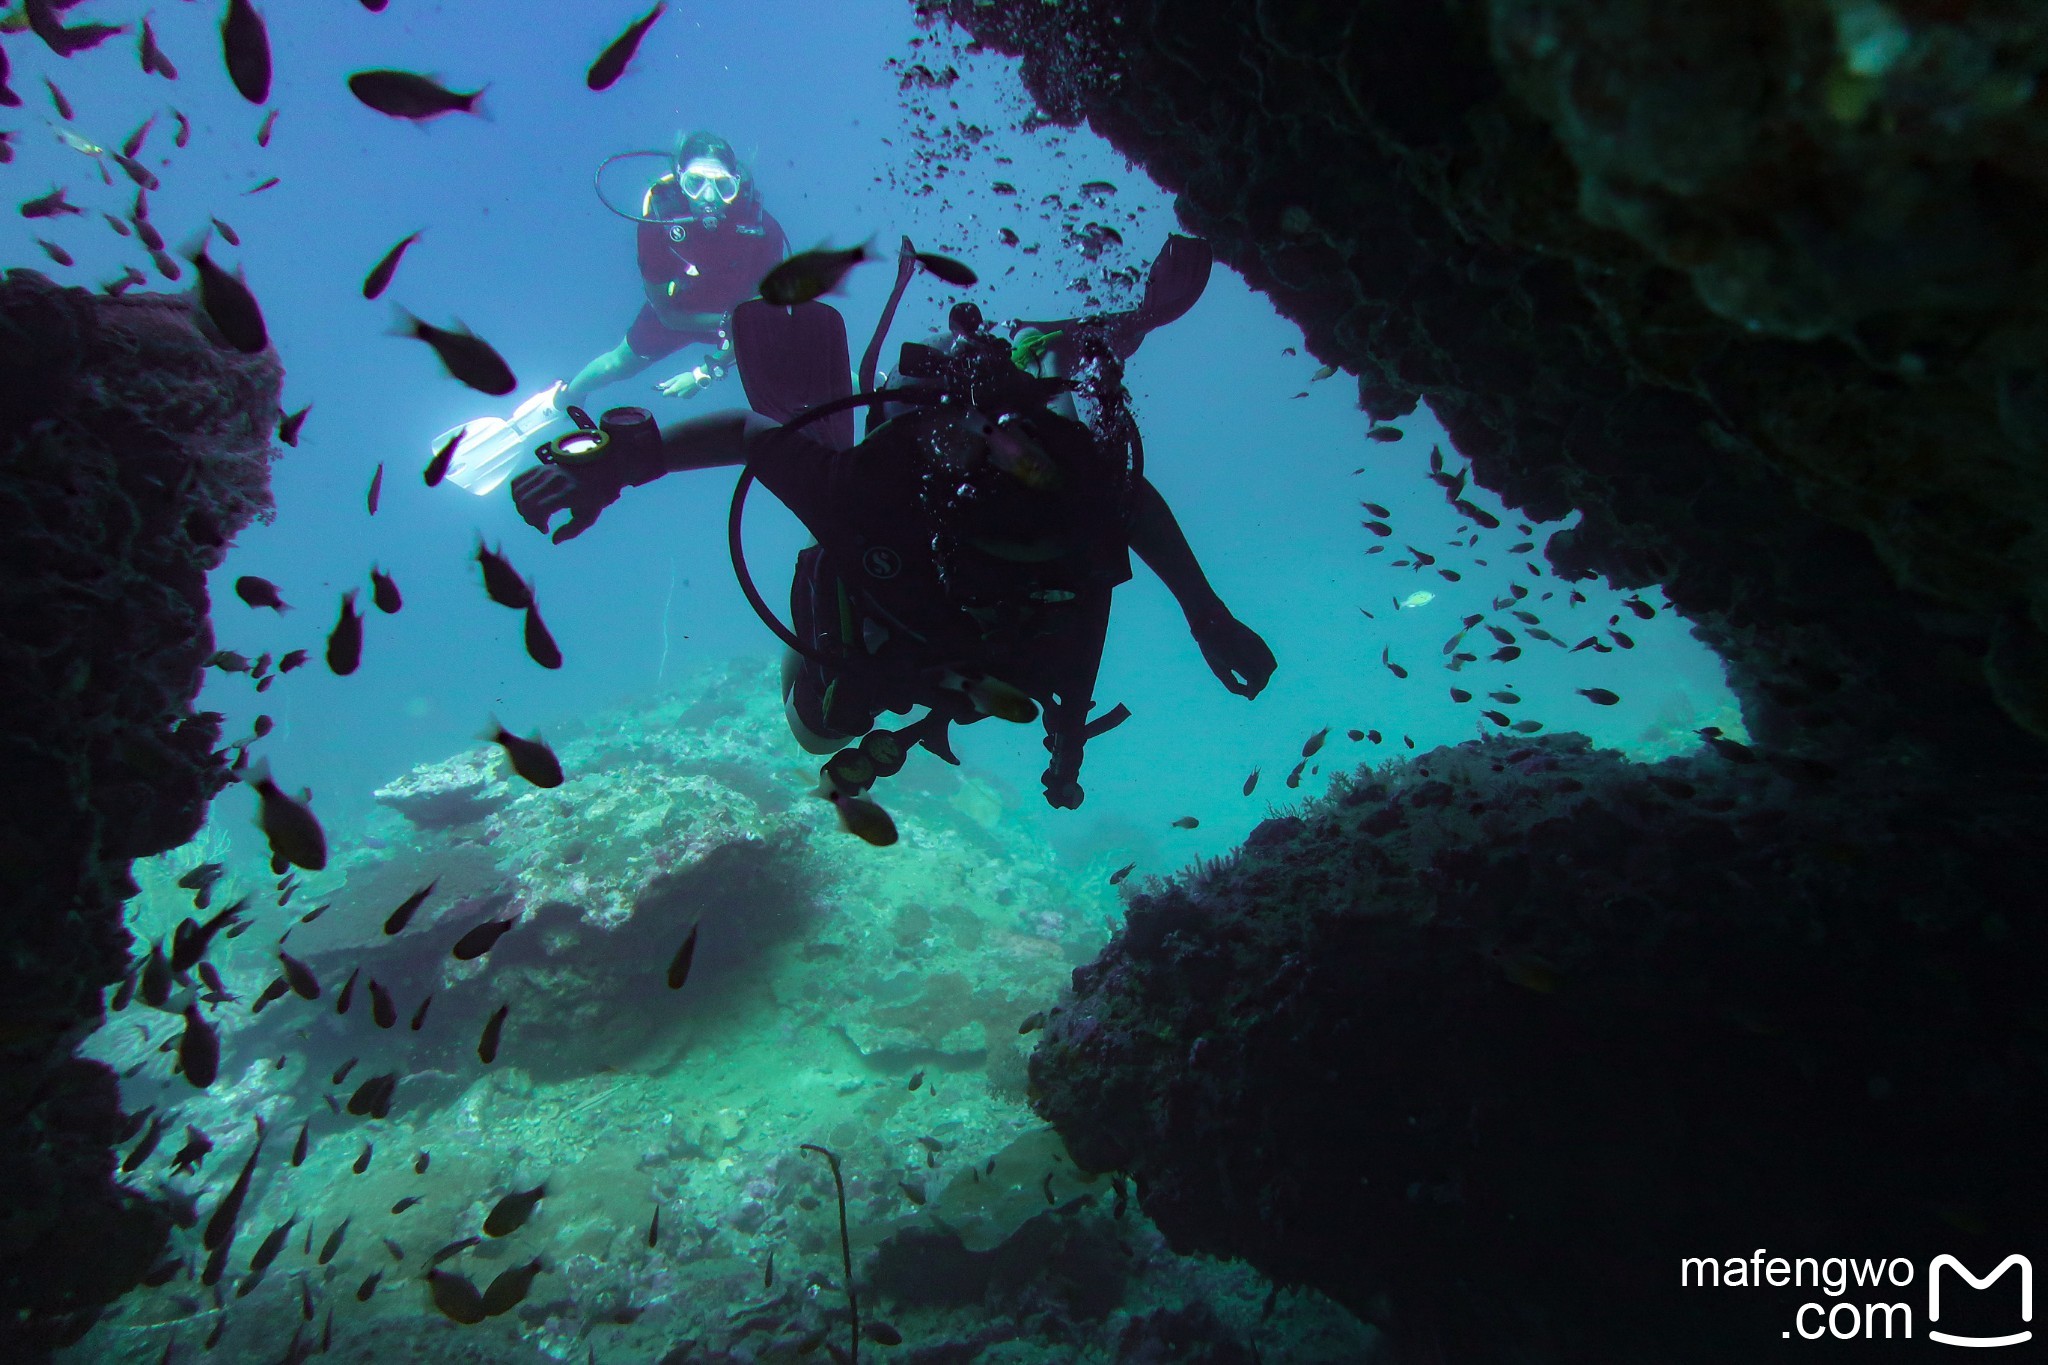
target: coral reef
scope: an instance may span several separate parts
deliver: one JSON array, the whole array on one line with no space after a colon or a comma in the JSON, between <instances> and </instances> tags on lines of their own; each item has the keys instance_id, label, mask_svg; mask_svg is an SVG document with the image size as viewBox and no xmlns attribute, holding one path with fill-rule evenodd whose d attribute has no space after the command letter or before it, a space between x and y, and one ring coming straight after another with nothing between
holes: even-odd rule
<instances>
[{"instance_id":1,"label":"coral reef","mask_svg":"<svg viewBox=\"0 0 2048 1365\"><path fill-rule=\"evenodd\" d=\"M189 840L228 773L215 754L219 718L190 712L212 644L204 577L238 529L269 511L268 468L281 372L274 355L247 356L210 343L184 299L151 294L112 299L56 286L32 271L10 270L0 291L0 522L7 527L0 578L0 809L0 896L9 917L4 1023L0 1023L0 1140L10 1154L8 1211L0 1227L0 1356L25 1361L86 1330L103 1305L134 1284L162 1250L172 1212L115 1185L110 1145L126 1130L113 1074L70 1053L101 1017L101 991L127 971L129 943L120 904L134 889L129 862Z\"/></svg>"},{"instance_id":2,"label":"coral reef","mask_svg":"<svg viewBox=\"0 0 2048 1365\"><path fill-rule=\"evenodd\" d=\"M2048 1212L2048 1185L2027 1147L2048 1110L2048 1038L2032 998L2048 936L2017 891L2035 793L2019 788L1956 804L1937 787L1788 794L1791 779L1713 753L1641 766L1566 734L1532 742L1472 741L1338 781L1328 797L1261 827L1230 864L1135 895L1124 931L1076 980L1030 1067L1036 1102L1085 1169L1128 1172L1174 1248L1245 1256L1281 1283L1310 1284L1392 1332L1417 1359L1713 1361L1758 1357L1783 1326L1780 1303L1676 1290L1677 1259L1763 1245L1919 1256L2019 1244Z\"/></svg>"},{"instance_id":3,"label":"coral reef","mask_svg":"<svg viewBox=\"0 0 2048 1365\"><path fill-rule=\"evenodd\" d=\"M1873 746L1953 764L2039 763L1998 713L2048 736L2048 561L2043 560L2048 294L2037 224L2048 201L2048 114L2031 94L2048 68L2048 35L2025 7L1855 3L1668 6L1553 0L1437 5L1169 4L1154 0L958 0L918 6L1023 59L1023 77L1048 118L1089 123L1177 195L1181 219L1303 327L1310 350L1357 375L1363 409L1384 421L1428 401L1483 484L1536 519L1583 513L1547 550L1559 573L1662 588L1727 662L1752 733L1772 747L1818 753Z\"/></svg>"}]
</instances>

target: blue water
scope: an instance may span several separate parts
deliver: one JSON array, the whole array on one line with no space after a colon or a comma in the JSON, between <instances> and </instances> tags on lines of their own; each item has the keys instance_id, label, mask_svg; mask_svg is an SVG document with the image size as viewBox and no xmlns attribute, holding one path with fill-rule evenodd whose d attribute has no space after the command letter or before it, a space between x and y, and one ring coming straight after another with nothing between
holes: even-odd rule
<instances>
[{"instance_id":1,"label":"blue water","mask_svg":"<svg viewBox=\"0 0 2048 1365\"><path fill-rule=\"evenodd\" d=\"M583 68L637 11L625 5L394 3L381 15L332 0L266 7L276 66L274 139L255 145L265 111L240 99L222 70L213 5L167 4L153 11L159 41L182 71L174 84L138 72L131 36L63 61L24 34L5 40L25 106L0 118L20 135L4 180L22 200L64 183L87 217L0 221L0 258L88 288L145 259L98 218L133 202L51 132L46 74L72 99L77 133L112 147L151 112L162 113L142 159L163 178L151 215L175 248L218 215L242 236L215 257L247 272L286 370L285 407L314 404L299 445L275 464L276 521L245 531L212 581L218 646L251 655L309 648L315 661L258 697L246 677L212 672L198 705L226 713L231 736L266 712L277 728L256 746L289 788L308 787L338 847L360 831L377 785L470 746L489 715L530 734L675 685L705 665L777 650L734 586L723 537L731 471L683 475L625 494L582 539L557 548L522 523L503 489L486 499L419 481L434 435L566 377L618 340L640 304L631 225L607 211L591 188L595 166L610 153L668 146L677 128L712 127L735 141L796 248L873 240L887 257L900 233L963 258L984 277L972 295L990 318L1078 312L1074 278L1144 264L1175 225L1169 198L1086 130L1019 129L1030 108L1009 62L920 38L910 6L892 1L676 6L655 25L627 77L602 95L584 89ZM1565 584L1526 569L1515 518L1483 491L1468 495L1507 523L1470 550L1446 547L1460 520L1425 474L1432 445L1462 464L1425 409L1400 422L1404 440L1369 444L1349 376L1316 383L1298 331L1221 265L1195 311L1149 340L1128 371L1153 480L1168 498L1217 590L1280 658L1273 685L1253 703L1228 694L1206 670L1171 599L1142 566L1120 592L1097 702L1130 706L1133 720L1090 746L1080 812L1049 812L1038 799L1038 733L984 723L956 736L966 767L999 795L1018 840L1047 840L1078 887L1131 859L1159 874L1231 847L1272 810L1320 790L1335 770L1473 736L1486 690L1510 685L1524 700L1512 713L1649 755L1683 748L1694 724L1739 725L1715 661L1672 612L1620 618L1636 649L1574 655L1526 640L1522 659L1443 673L1440 647L1460 618L1523 581L1547 627L1570 642L1603 631L1622 594L1584 583L1589 602L1567 610ZM394 301L440 325L458 318L496 345L520 377L518 396L488 400L444 375L424 345L388 335ZM485 84L485 117L454 115L418 128L364 109L343 84L350 71L383 65L435 73L460 90ZM501 544L537 592L568 665L548 673L526 659L515 616L486 602L471 555L478 537ZM342 590L367 587L372 562L396 578L407 602L396 618L371 613L362 670L337 679L318 660ZM1097 178L1119 187L1105 211L1127 244L1090 263L1040 199ZM742 401L734 380L688 402L657 397L652 383L695 362L691 351L598 394L594 407L643 403L666 421ZM760 495L747 534L753 570L778 607L801 529ZM838 298L857 354L891 283L887 265L867 266ZM934 330L957 294L921 275L904 301L895 340ZM397 239L424 228L382 303L360 297L362 276ZM988 131L971 153L921 154L917 132L966 121ZM283 617L245 607L231 590L242 573L273 579L295 610ZM963 72L950 91L901 90L893 58ZM1281 786L1308 734L1329 725L1333 738L1297 792ZM253 852L248 794L230 788L215 817ZM1407 543L1431 551L1463 581L1390 565ZM1361 531L1361 498L1390 506L1397 535L1383 543ZM77 257L75 269L50 264L32 238L51 235ZM71 21L139 18L134 5L74 9ZM1620 693L1620 706L1594 708L1572 690L1597 684ZM169 106L192 119L191 146L172 149ZM368 517L363 497L382 461L382 510ZM1347 726L1383 732L1379 749L1343 739ZM1128 288L1095 290L1106 307L1131 302ZM1421 589L1435 600L1403 611L1392 604ZM788 740L784 767L816 764ZM1382 649L1411 672L1401 681L1381 666Z\"/></svg>"}]
</instances>

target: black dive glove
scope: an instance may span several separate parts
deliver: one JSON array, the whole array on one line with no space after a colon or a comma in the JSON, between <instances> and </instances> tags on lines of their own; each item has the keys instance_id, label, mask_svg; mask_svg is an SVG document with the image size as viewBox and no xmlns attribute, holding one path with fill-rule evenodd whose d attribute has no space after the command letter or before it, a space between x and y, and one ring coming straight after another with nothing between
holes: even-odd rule
<instances>
[{"instance_id":1,"label":"black dive glove","mask_svg":"<svg viewBox=\"0 0 2048 1365\"><path fill-rule=\"evenodd\" d=\"M651 482L668 472L663 462L659 434L645 418L633 435L638 439L616 438L597 458L569 463L554 458L511 479L511 495L522 518L545 535L555 513L568 512L569 520L551 534L556 544L576 537L595 522L602 510L617 500L623 488ZM607 423L613 420L616 412L606 414Z\"/></svg>"},{"instance_id":2,"label":"black dive glove","mask_svg":"<svg viewBox=\"0 0 2048 1365\"><path fill-rule=\"evenodd\" d=\"M1277 666L1276 659L1262 638L1219 605L1197 617L1189 616L1190 629L1207 665L1230 692L1249 698L1256 697L1266 686Z\"/></svg>"}]
</instances>

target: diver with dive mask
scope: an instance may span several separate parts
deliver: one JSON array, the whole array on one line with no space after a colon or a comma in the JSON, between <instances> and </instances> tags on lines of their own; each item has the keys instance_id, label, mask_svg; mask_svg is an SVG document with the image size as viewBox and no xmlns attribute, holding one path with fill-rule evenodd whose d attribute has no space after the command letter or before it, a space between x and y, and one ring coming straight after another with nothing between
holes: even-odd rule
<instances>
[{"instance_id":1,"label":"diver with dive mask","mask_svg":"<svg viewBox=\"0 0 2048 1365\"><path fill-rule=\"evenodd\" d=\"M679 133L673 152L627 152L606 159L598 171L599 198L610 211L636 223L636 254L645 300L619 345L586 364L566 385L556 402L562 406L585 403L594 390L636 375L687 346L703 345L711 349L698 363L655 386L668 397L690 397L726 374L733 362L728 320L733 307L754 295L759 280L789 253L785 231L764 208L757 188L730 142L713 132ZM666 168L644 190L636 214L617 207L605 193L603 174L613 164L660 157Z\"/></svg>"},{"instance_id":2,"label":"diver with dive mask","mask_svg":"<svg viewBox=\"0 0 2048 1365\"><path fill-rule=\"evenodd\" d=\"M1142 474L1142 445L1124 403L1120 360L1134 348L1132 314L1069 321L1061 331L1069 373L1042 377L1026 370L1039 357L992 334L970 304L956 309L943 345L905 344L891 386L873 389L874 360L887 316L863 365L863 393L848 392L844 321L825 303L778 308L754 300L734 314L743 379L757 412L721 412L673 424L649 442L635 417L630 446L602 425L607 453L584 464L560 457L513 480L511 492L523 518L542 532L564 511L556 542L579 536L623 490L681 470L743 465L729 524L742 591L787 645L784 694L793 733L811 752L830 753L823 793L842 809L918 744L952 762L946 727L992 716L1021 723L1043 717L1050 760L1042 779L1050 805L1079 806L1082 746L1129 714L1121 707L1089 717L1114 588L1129 578L1132 551L1160 576L1181 606L1206 663L1231 692L1256 697L1277 666L1263 639L1232 616L1208 582L1164 499ZM785 504L817 539L798 555L787 627L765 606L737 550L745 491L757 480ZM1180 237L1168 246L1183 271L1199 248L1198 295L1208 269L1206 246ZM897 730L874 729L877 717L924 706L929 714ZM854 440L852 414L864 407L874 420L864 440ZM1076 398L1094 408L1090 423L1078 420Z\"/></svg>"}]
</instances>

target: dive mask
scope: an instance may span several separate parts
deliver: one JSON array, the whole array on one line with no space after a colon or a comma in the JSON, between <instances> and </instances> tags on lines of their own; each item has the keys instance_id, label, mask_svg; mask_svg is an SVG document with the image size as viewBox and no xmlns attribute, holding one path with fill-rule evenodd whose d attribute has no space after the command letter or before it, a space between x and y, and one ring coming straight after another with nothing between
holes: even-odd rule
<instances>
[{"instance_id":1,"label":"dive mask","mask_svg":"<svg viewBox=\"0 0 2048 1365\"><path fill-rule=\"evenodd\" d=\"M684 195L701 209L708 209L714 205L730 205L740 196L741 184L739 176L716 158L702 157L693 160L678 174L678 184Z\"/></svg>"}]
</instances>

